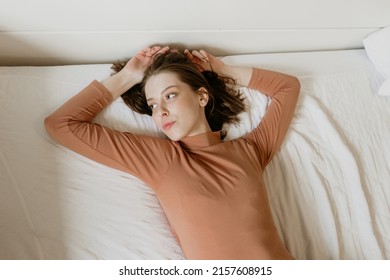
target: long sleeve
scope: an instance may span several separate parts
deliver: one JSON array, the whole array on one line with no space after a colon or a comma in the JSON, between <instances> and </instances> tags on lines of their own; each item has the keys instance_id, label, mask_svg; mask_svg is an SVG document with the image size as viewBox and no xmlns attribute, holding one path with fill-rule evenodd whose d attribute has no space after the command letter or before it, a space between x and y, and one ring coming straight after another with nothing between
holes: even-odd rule
<instances>
[{"instance_id":1,"label":"long sleeve","mask_svg":"<svg viewBox=\"0 0 390 280\"><path fill-rule=\"evenodd\" d=\"M294 113L300 89L300 85L299 80L295 77L287 75L282 73L254 68L250 82L248 87L258 90L271 98L271 102L264 116L258 126L250 133L244 137L255 146L263 168L267 165L280 147L289 127Z\"/></svg>"},{"instance_id":2,"label":"long sleeve","mask_svg":"<svg viewBox=\"0 0 390 280\"><path fill-rule=\"evenodd\" d=\"M96 115L112 102L112 96L104 86L97 81L93 82L76 95L66 102L53 113L45 119L45 125L49 135L61 144L74 151L95 161L116 169L135 175L150 185L154 184L169 166L173 156L172 143L168 140L152 137L120 132L100 125L92 122Z\"/></svg>"}]
</instances>

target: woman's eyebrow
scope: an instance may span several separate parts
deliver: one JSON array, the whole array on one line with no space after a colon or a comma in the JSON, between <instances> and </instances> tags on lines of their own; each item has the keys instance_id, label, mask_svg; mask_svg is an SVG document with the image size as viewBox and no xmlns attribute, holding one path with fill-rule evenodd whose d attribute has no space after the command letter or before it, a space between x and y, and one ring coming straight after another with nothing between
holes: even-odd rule
<instances>
[{"instance_id":1,"label":"woman's eyebrow","mask_svg":"<svg viewBox=\"0 0 390 280\"><path fill-rule=\"evenodd\" d=\"M162 94L166 91L171 88L176 87L176 85L171 85L165 88L165 89L161 91L160 96ZM148 101L152 100L155 98L151 97L146 100Z\"/></svg>"},{"instance_id":2,"label":"woman's eyebrow","mask_svg":"<svg viewBox=\"0 0 390 280\"><path fill-rule=\"evenodd\" d=\"M167 87L163 90L162 90L160 94L162 94L166 91L171 88L176 87L176 85L171 85Z\"/></svg>"}]
</instances>

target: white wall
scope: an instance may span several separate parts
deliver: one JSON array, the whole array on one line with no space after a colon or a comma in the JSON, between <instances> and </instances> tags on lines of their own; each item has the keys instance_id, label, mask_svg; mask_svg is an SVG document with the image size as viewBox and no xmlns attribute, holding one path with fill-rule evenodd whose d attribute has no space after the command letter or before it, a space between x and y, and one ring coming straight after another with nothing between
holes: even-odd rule
<instances>
[{"instance_id":1,"label":"white wall","mask_svg":"<svg viewBox=\"0 0 390 280\"><path fill-rule=\"evenodd\" d=\"M222 0L86 0L0 0L0 65L6 65L92 63L109 62L131 56L141 47L155 43L184 45L191 48L206 47L218 55L246 53L315 50L354 48L362 47L361 39L379 28L390 24L390 0Z\"/></svg>"}]
</instances>

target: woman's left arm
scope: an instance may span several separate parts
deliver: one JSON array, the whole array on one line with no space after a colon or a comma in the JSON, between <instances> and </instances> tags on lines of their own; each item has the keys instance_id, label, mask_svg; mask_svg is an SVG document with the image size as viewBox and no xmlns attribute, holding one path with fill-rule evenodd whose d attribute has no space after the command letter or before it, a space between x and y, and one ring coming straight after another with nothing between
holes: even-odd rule
<instances>
[{"instance_id":1,"label":"woman's left arm","mask_svg":"<svg viewBox=\"0 0 390 280\"><path fill-rule=\"evenodd\" d=\"M258 90L271 98L271 102L266 112L258 126L249 134L244 137L257 146L257 151L263 168L269 163L280 147L288 130L294 114L300 90L300 83L297 78L283 73L262 69L254 68L248 87Z\"/></svg>"},{"instance_id":2,"label":"woman's left arm","mask_svg":"<svg viewBox=\"0 0 390 280\"><path fill-rule=\"evenodd\" d=\"M228 65L221 60L213 56L202 50L198 51L195 50L191 52L186 51L187 56L205 70L211 70L222 76L230 77L236 80L237 85L255 89L270 97L272 101L260 123L251 133L245 136L256 148L260 160L263 167L267 165L280 147L290 125L295 109L300 89L300 82L296 77L279 72L262 69Z\"/></svg>"}]
</instances>

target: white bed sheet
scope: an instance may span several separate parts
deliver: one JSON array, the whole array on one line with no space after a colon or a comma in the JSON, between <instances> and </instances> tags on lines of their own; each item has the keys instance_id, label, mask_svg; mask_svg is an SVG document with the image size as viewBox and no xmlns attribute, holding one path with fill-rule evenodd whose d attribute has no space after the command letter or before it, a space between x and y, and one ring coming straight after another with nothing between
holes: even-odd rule
<instances>
[{"instance_id":1,"label":"white bed sheet","mask_svg":"<svg viewBox=\"0 0 390 280\"><path fill-rule=\"evenodd\" d=\"M282 238L294 256L299 259L390 259L390 128L390 98L375 95L382 79L369 61L364 50L274 54L239 55L224 58L226 62L262 67L290 73L299 77L302 85L301 94L290 130L280 151L267 168L265 177L276 225ZM184 259L183 254L152 191L143 182L132 176L91 161L57 144L47 135L43 125L43 118L94 79L101 80L111 73L110 65L77 65L52 67L0 67L0 259ZM161 136L149 117L136 114L127 109L121 100L117 100L98 117L96 121L120 130L142 131L152 135ZM260 120L270 100L255 91L244 89L252 108L251 113L242 115L242 125L229 128L228 139L237 137L252 129Z\"/></svg>"}]
</instances>

